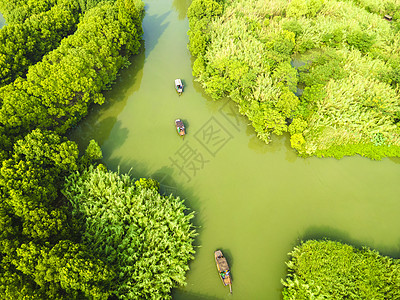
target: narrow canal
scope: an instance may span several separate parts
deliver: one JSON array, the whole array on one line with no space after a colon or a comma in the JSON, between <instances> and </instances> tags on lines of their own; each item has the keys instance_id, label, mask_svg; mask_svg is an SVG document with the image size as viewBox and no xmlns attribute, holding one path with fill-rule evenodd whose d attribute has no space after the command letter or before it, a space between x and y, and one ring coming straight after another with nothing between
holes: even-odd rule
<instances>
[{"instance_id":1,"label":"narrow canal","mask_svg":"<svg viewBox=\"0 0 400 300\"><path fill-rule=\"evenodd\" d=\"M173 291L173 299L224 299L230 297L237 299L281 299L281 280L286 274L287 253L301 240L326 237L359 246L368 246L393 257L400 257L400 183L400 159L373 161L359 157L345 158L341 160L312 158L306 159L298 158L291 148L287 137L275 137L272 144L266 145L258 140L245 118L239 116L234 105L224 100L215 102L207 97L191 75L191 57L187 47L188 22L186 12L191 0L148 0L146 4L146 15L144 21L144 50L132 59L132 65L123 72L112 89L106 93L107 102L101 107L94 108L89 115L69 136L84 149L92 137L98 141L103 150L105 164L113 170L130 171L134 177L153 177L161 182L163 192L175 194L186 200L186 205L196 211L196 222L200 234L195 244L199 246L187 276L187 286ZM214 263L213 251L221 247L230 262L233 278L233 295L229 296L229 289L223 287ZM184 140L178 137L173 124L176 117L185 120L188 133ZM181 98L176 94L173 83L176 77L184 80L185 90Z\"/></svg>"}]
</instances>

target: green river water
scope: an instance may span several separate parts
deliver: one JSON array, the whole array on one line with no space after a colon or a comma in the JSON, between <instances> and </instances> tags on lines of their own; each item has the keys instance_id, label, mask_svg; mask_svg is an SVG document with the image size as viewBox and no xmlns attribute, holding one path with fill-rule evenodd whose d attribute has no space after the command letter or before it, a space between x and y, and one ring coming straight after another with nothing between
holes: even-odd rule
<instances>
[{"instance_id":1,"label":"green river water","mask_svg":"<svg viewBox=\"0 0 400 300\"><path fill-rule=\"evenodd\" d=\"M190 270L187 274L187 286L173 291L173 299L280 299L282 287L280 280L286 276L287 253L303 239L327 237L357 246L368 246L393 257L400 257L400 204L399 197L400 159L388 159L373 161L359 157L345 158L341 160L312 158L302 159L290 148L288 136L274 137L272 144L266 145L257 139L247 120L239 115L234 105L224 100L215 102L206 96L191 74L191 57L187 47L188 22L186 15L190 0L146 0L146 15L143 22L145 43L142 52L132 59L132 65L123 71L112 89L106 93L106 104L93 108L88 117L68 135L84 149L91 138L97 140L102 148L104 156L103 162L112 170L130 171L134 177L151 177L160 181L163 193L171 193L185 199L187 206L196 211L195 224L200 227L195 258L190 264ZM216 270L213 253L218 248L222 249L230 263L233 279L233 294L229 295L229 289L223 286ZM176 118L183 119L187 127L187 134L183 141L177 134L173 123ZM174 90L174 78L183 78L185 90L180 98Z\"/></svg>"},{"instance_id":2,"label":"green river water","mask_svg":"<svg viewBox=\"0 0 400 300\"><path fill-rule=\"evenodd\" d=\"M5 21L3 16L0 12L0 28L1 28L5 25Z\"/></svg>"}]
</instances>

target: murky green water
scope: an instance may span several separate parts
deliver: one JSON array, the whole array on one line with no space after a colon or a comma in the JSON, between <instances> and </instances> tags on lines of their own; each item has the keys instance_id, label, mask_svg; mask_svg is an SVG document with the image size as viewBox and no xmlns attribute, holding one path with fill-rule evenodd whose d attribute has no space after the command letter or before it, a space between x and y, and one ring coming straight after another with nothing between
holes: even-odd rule
<instances>
[{"instance_id":1,"label":"murky green water","mask_svg":"<svg viewBox=\"0 0 400 300\"><path fill-rule=\"evenodd\" d=\"M201 88L193 80L191 73L191 58L187 46L188 23L185 14L190 0L154 0L146 2L146 16L143 23L145 44L143 52L132 59L132 66L124 71L111 91L106 93L107 103L94 109L83 123L72 132L70 137L78 142L83 149L92 137L102 145L105 163L112 169L131 170L135 177L152 177L161 181L163 192L171 192L186 199L186 204L197 212L195 223L200 226L196 258L191 263L186 287L173 292L174 299L279 299L281 294L281 278L285 277L287 254L301 239L328 237L358 246L367 245L394 257L400 257L400 209L399 160L386 159L378 162L358 157L340 159L299 159L291 148L287 137L277 137L270 146L259 141L245 119L237 115L235 106L225 101L214 102L205 96ZM213 251L220 247L229 259L233 277L233 296L229 295L229 289L223 287L214 263ZM187 126L188 134L183 141L175 131L174 122L175 118L182 118ZM181 98L175 93L173 82L178 76L184 80L185 90Z\"/></svg>"},{"instance_id":2,"label":"murky green water","mask_svg":"<svg viewBox=\"0 0 400 300\"><path fill-rule=\"evenodd\" d=\"M2 28L5 24L5 20L2 14L1 13L0 11L0 28Z\"/></svg>"}]
</instances>

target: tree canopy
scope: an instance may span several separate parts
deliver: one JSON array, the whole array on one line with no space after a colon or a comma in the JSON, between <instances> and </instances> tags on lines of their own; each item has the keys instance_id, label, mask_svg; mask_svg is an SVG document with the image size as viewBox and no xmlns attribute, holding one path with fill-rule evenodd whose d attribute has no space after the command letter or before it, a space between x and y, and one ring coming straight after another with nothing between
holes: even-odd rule
<instances>
[{"instance_id":1,"label":"tree canopy","mask_svg":"<svg viewBox=\"0 0 400 300\"><path fill-rule=\"evenodd\" d=\"M0 97L2 101L0 111L0 125L2 125L3 134L19 136L27 133L35 128L50 129L62 134L87 114L88 106L92 103L103 103L104 99L102 91L110 87L116 78L118 71L129 64L128 57L137 52L140 46L140 39L142 34L141 21L143 14L143 4L134 0L128 1L118 0L114 3L104 2L86 12L75 33L63 39L59 47L45 55L42 60L29 68L25 79L19 78L10 84L0 88Z\"/></svg>"},{"instance_id":2,"label":"tree canopy","mask_svg":"<svg viewBox=\"0 0 400 300\"><path fill-rule=\"evenodd\" d=\"M102 158L101 148L92 140L83 155L79 156L77 145L62 135L86 115L89 106L94 103L101 104L104 100L102 92L110 87L115 80L120 69L128 65L130 56L138 52L142 33L143 3L138 0L88 0L6 1L2 0L0 6L8 23L0 32L0 67L2 71L0 87L0 295L2 299L107 299L111 296L120 298L168 296L172 287L183 284L188 260L192 258L193 251L192 242L194 231L190 223L193 213L185 214L186 209L181 200L171 197L163 197L157 192L158 183L150 178L135 181L89 167ZM85 192L88 200L97 205L97 214L85 216L82 210L88 207L72 202L83 195L72 194L75 188ZM92 190L85 190L87 182L92 184L100 178L104 185ZM103 199L93 191L106 194L113 208L103 206ZM67 199L61 191L66 177L70 175L66 190L71 197ZM105 238L104 221L110 222L107 232L114 234ZM111 189L119 190L119 194L107 194ZM87 235L97 231L92 239ZM92 242L99 244L100 248L93 247ZM122 205L125 215L120 214Z\"/></svg>"},{"instance_id":3,"label":"tree canopy","mask_svg":"<svg viewBox=\"0 0 400 300\"><path fill-rule=\"evenodd\" d=\"M151 179L132 180L128 175L121 175L105 170L100 165L97 169L91 167L82 173L77 172L68 177L63 192L74 208L73 213L84 221L83 243L98 257L104 257L109 265L114 266L117 275L112 293L123 299L169 299L171 287L185 285L185 273L188 269L188 261L193 258L194 250L192 244L195 235L195 231L190 221L193 217L193 213L188 213L183 201L178 198L161 196L158 191L158 183Z\"/></svg>"},{"instance_id":4,"label":"tree canopy","mask_svg":"<svg viewBox=\"0 0 400 300\"><path fill-rule=\"evenodd\" d=\"M303 156L332 156L340 158L346 155L358 154L376 159L388 156L400 156L400 83L399 78L400 46L400 6L398 1L390 0L381 1L321 0L256 0L244 1L194 0L189 8L189 49L194 57L193 73L209 95L216 99L227 96L237 103L239 111L249 119L259 138L267 143L271 142L271 133L280 135L288 131L291 136L291 145ZM392 21L386 21L384 15L391 15ZM306 126L291 126L292 122Z\"/></svg>"},{"instance_id":5,"label":"tree canopy","mask_svg":"<svg viewBox=\"0 0 400 300\"><path fill-rule=\"evenodd\" d=\"M288 268L288 274L286 279L282 281L284 286L283 295L283 299L398 299L400 296L400 264L399 260L380 255L377 251L371 250L367 248L357 249L349 245L327 240L321 241L310 240L297 247L290 253L291 259L287 264Z\"/></svg>"}]
</instances>

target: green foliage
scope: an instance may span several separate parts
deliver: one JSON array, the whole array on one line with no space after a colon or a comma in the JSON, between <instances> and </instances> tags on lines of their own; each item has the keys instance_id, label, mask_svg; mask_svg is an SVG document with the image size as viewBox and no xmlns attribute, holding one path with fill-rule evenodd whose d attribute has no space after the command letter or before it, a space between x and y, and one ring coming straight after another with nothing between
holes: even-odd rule
<instances>
[{"instance_id":1,"label":"green foliage","mask_svg":"<svg viewBox=\"0 0 400 300\"><path fill-rule=\"evenodd\" d=\"M365 248L360 250L348 245L337 242L329 241L318 241L310 240L297 247L290 253L291 259L287 264L288 268L288 274L286 279L282 283L284 286L283 295L283 299L396 299L400 297L400 265L398 261L381 255L376 251Z\"/></svg>"},{"instance_id":2,"label":"green foliage","mask_svg":"<svg viewBox=\"0 0 400 300\"><path fill-rule=\"evenodd\" d=\"M300 152L303 150L303 145L305 144L305 140L302 134L300 133L296 133L290 136L292 137L290 139L291 147L295 149Z\"/></svg>"},{"instance_id":3,"label":"green foliage","mask_svg":"<svg viewBox=\"0 0 400 300\"><path fill-rule=\"evenodd\" d=\"M292 116L292 112L296 109L299 104L299 100L297 96L292 92L288 90L283 92L280 96L278 101L275 106L283 115L283 116L287 117L287 118Z\"/></svg>"},{"instance_id":4,"label":"green foliage","mask_svg":"<svg viewBox=\"0 0 400 300\"><path fill-rule=\"evenodd\" d=\"M5 130L15 135L26 133L35 128L53 129L59 133L63 133L80 119L86 115L88 107L91 103L101 103L105 100L101 92L110 86L116 78L118 71L128 64L128 57L139 50L142 29L136 26L141 22L143 14L143 3L135 0L118 0L114 3L104 3L86 12L76 32L63 40L60 47L44 56L43 60L30 68L25 79L17 80L11 84L0 89L0 96L3 100L3 104L0 110L0 123L4 126Z\"/></svg>"},{"instance_id":5,"label":"green foliage","mask_svg":"<svg viewBox=\"0 0 400 300\"><path fill-rule=\"evenodd\" d=\"M292 92L296 92L297 88L298 78L298 74L296 69L292 67L290 63L286 61L283 62L278 64L271 75L272 78L278 86L283 86L282 89L286 91L286 87Z\"/></svg>"},{"instance_id":6,"label":"green foliage","mask_svg":"<svg viewBox=\"0 0 400 300\"><path fill-rule=\"evenodd\" d=\"M76 161L78 154L77 146L72 142L64 140L55 134L38 130L37 129L23 139L16 142L12 158L3 161L0 171L0 186L4 187L3 194L7 197L5 201L12 207L16 215L21 217L27 214L27 211L39 207L44 204L49 204L54 201L57 195L56 186L61 176L70 171L77 169Z\"/></svg>"},{"instance_id":7,"label":"green foliage","mask_svg":"<svg viewBox=\"0 0 400 300\"><path fill-rule=\"evenodd\" d=\"M44 54L58 47L62 39L75 31L77 23L80 17L78 7L73 2L69 3L61 3L42 13L33 15L26 19L23 23L9 24L0 30L0 86L10 83L20 76L25 76L29 66L30 66L41 60Z\"/></svg>"},{"instance_id":8,"label":"green foliage","mask_svg":"<svg viewBox=\"0 0 400 300\"><path fill-rule=\"evenodd\" d=\"M135 185L137 190L139 191L142 190L146 190L153 189L157 191L159 191L160 184L159 183L159 182L153 179L149 178L150 179L144 178L140 178L139 180L135 181Z\"/></svg>"},{"instance_id":9,"label":"green foliage","mask_svg":"<svg viewBox=\"0 0 400 300\"><path fill-rule=\"evenodd\" d=\"M374 37L365 32L361 31L354 31L347 36L347 43L351 46L355 47L356 48L362 52L365 53L369 51L374 42Z\"/></svg>"},{"instance_id":10,"label":"green foliage","mask_svg":"<svg viewBox=\"0 0 400 300\"><path fill-rule=\"evenodd\" d=\"M222 12L214 5L215 13L200 14L189 14L190 29L189 34L190 41L189 48L193 55L197 56L193 66L193 74L198 77L206 92L216 99L227 96L239 104L239 111L248 117L256 131L258 136L266 142L270 142L270 133L281 134L287 131L285 116L290 114L299 101L293 94L284 94L288 89L295 92L297 83L297 71L290 64L290 54L293 50L295 45L295 33L284 29L274 30L280 21L276 18L269 20L267 26L264 21L264 17L273 15L269 5L254 0L249 2L226 2ZM202 1L193 1L191 6L194 10ZM278 87L273 87L274 83Z\"/></svg>"},{"instance_id":11,"label":"green foliage","mask_svg":"<svg viewBox=\"0 0 400 300\"><path fill-rule=\"evenodd\" d=\"M90 140L89 144L86 149L84 154L80 159L80 169L82 170L86 168L90 165L102 159L103 157L102 151L100 147L95 140Z\"/></svg>"},{"instance_id":12,"label":"green foliage","mask_svg":"<svg viewBox=\"0 0 400 300\"><path fill-rule=\"evenodd\" d=\"M35 0L0 0L0 10L5 18L8 24L22 23L31 16L44 12L48 11L51 7L55 5L58 0L43 0L39 1Z\"/></svg>"},{"instance_id":13,"label":"green foliage","mask_svg":"<svg viewBox=\"0 0 400 300\"><path fill-rule=\"evenodd\" d=\"M218 16L222 14L223 8L222 4L219 3L222 1L208 0L196 0L194 1L193 1L188 10L188 18L196 20L205 19L211 20L212 17Z\"/></svg>"},{"instance_id":14,"label":"green foliage","mask_svg":"<svg viewBox=\"0 0 400 300\"><path fill-rule=\"evenodd\" d=\"M307 127L307 122L301 118L297 117L295 118L294 118L288 128L289 133L292 135L296 133L302 133Z\"/></svg>"},{"instance_id":15,"label":"green foliage","mask_svg":"<svg viewBox=\"0 0 400 300\"><path fill-rule=\"evenodd\" d=\"M185 214L186 208L179 198L161 196L156 189L157 183L153 180L141 179L135 183L126 175L120 175L100 169L90 168L81 174L77 173L71 175L66 181L65 188L63 192L73 206L76 214L82 216L86 229L83 236L84 242L95 254L106 259L109 264L115 266L117 277L112 287L112 293L121 298L134 299L170 299L170 288L185 284L185 273L188 269L187 263L193 256L194 250L192 244L195 233L190 221L193 217L193 213Z\"/></svg>"},{"instance_id":16,"label":"green foliage","mask_svg":"<svg viewBox=\"0 0 400 300\"><path fill-rule=\"evenodd\" d=\"M77 145L58 134L64 132L85 115L89 104L95 102L102 103L102 91L111 85L120 68L127 65L129 56L138 51L142 32L143 2L135 0L98 1L84 0L32 1L13 0L0 2L0 9L5 9L8 23L0 33L0 71L6 74L3 82L14 81L0 88L0 294L2 299L108 299L112 292L121 287L119 277L102 252L99 260L96 253L81 244L83 224L71 216L71 208L60 191L65 176L73 172L87 168L89 164L102 158L101 149L94 140L90 142L84 155L79 159ZM135 191L157 191L158 183L150 179L137 180ZM180 271L173 270L168 273L173 280L184 281ZM179 216L179 206L174 216ZM25 70L30 67L25 79ZM170 248L179 248L179 244ZM77 26L78 30L71 35Z\"/></svg>"},{"instance_id":17,"label":"green foliage","mask_svg":"<svg viewBox=\"0 0 400 300\"><path fill-rule=\"evenodd\" d=\"M331 78L336 80L345 77L346 73L343 69L343 60L336 52L328 50L322 53L316 54L316 58L308 65L301 67L301 72L299 72L300 78L300 82L304 84L308 87L316 85L325 85Z\"/></svg>"},{"instance_id":18,"label":"green foliage","mask_svg":"<svg viewBox=\"0 0 400 300\"><path fill-rule=\"evenodd\" d=\"M288 6L286 13L287 17L298 17L296 18L303 16L314 17L321 9L324 4L325 0L291 0Z\"/></svg>"},{"instance_id":19,"label":"green foliage","mask_svg":"<svg viewBox=\"0 0 400 300\"><path fill-rule=\"evenodd\" d=\"M281 134L287 130L286 118L300 118L308 125L300 132L290 128L292 144L302 156L317 155L341 156L342 150L336 155L333 149L359 149L355 152L375 159L385 153L396 154L393 150L370 149L371 145L378 147L400 146L399 120L400 46L400 41L397 27L398 3L390 0L380 1L374 0L346 1L302 0L282 1L241 0L224 2L222 11L211 5L198 10L206 13L189 15L189 48L196 57L193 67L193 74L212 98L217 99L227 96L237 103L239 112L248 117L259 138L270 143L270 133ZM391 13L395 21L387 22L382 16ZM203 1L192 1L194 10ZM302 92L300 100L292 93Z\"/></svg>"},{"instance_id":20,"label":"green foliage","mask_svg":"<svg viewBox=\"0 0 400 300\"><path fill-rule=\"evenodd\" d=\"M45 292L48 298L61 298L59 293L64 289L71 298L78 299L84 296L96 299L106 299L109 295L109 285L116 274L100 260L90 257L83 246L64 239L51 248L44 246L40 246L34 243L23 244L16 251L16 255L12 262L18 271L33 278L34 282L40 287L39 291ZM52 287L48 289L44 288L50 285Z\"/></svg>"},{"instance_id":21,"label":"green foliage","mask_svg":"<svg viewBox=\"0 0 400 300\"><path fill-rule=\"evenodd\" d=\"M338 145L334 145L327 149L317 149L314 154L318 157L332 157L337 159L341 159L345 156L351 156L358 155L362 156L367 157L374 160L381 160L386 157L400 157L400 147L392 145L381 145L377 146L371 142L363 142L365 143ZM305 151L300 151L303 153Z\"/></svg>"},{"instance_id":22,"label":"green foliage","mask_svg":"<svg viewBox=\"0 0 400 300\"><path fill-rule=\"evenodd\" d=\"M330 32L326 33L322 35L322 42L328 46L329 47L336 47L340 46L341 42L343 41L344 35L343 33L344 29L342 28L335 28Z\"/></svg>"},{"instance_id":23,"label":"green foliage","mask_svg":"<svg viewBox=\"0 0 400 300\"><path fill-rule=\"evenodd\" d=\"M294 33L296 37L302 34L303 29L301 25L297 20L293 19L288 19L290 20L286 21L282 24L282 28L287 31L293 32Z\"/></svg>"},{"instance_id":24,"label":"green foliage","mask_svg":"<svg viewBox=\"0 0 400 300\"><path fill-rule=\"evenodd\" d=\"M292 54L295 44L295 33L290 31L284 30L281 32L274 38L273 43L273 50L279 53L283 54L288 55Z\"/></svg>"}]
</instances>

